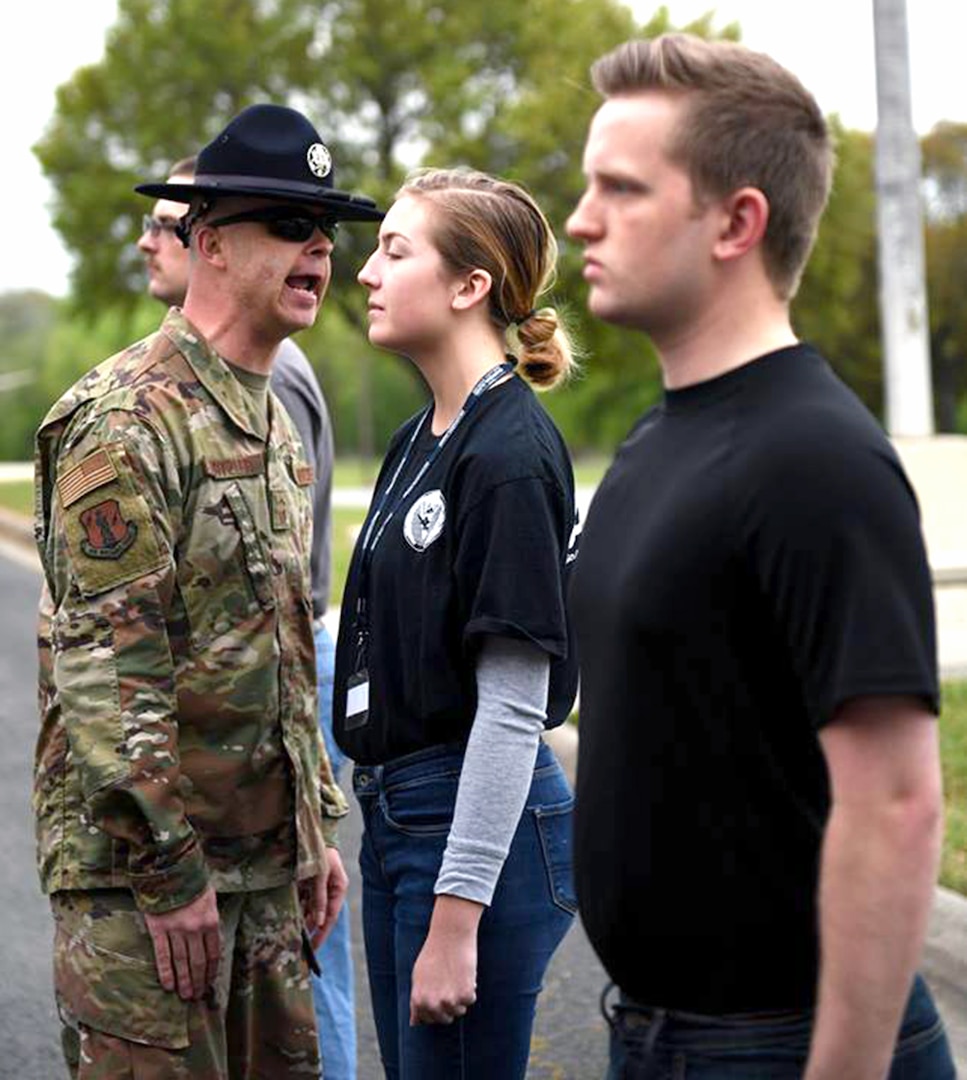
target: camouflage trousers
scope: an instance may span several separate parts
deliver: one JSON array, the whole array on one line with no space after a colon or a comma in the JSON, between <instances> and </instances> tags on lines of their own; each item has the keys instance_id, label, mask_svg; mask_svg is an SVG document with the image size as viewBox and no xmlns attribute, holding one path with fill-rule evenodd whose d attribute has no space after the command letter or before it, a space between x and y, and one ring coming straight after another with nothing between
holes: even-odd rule
<instances>
[{"instance_id":1,"label":"camouflage trousers","mask_svg":"<svg viewBox=\"0 0 967 1080\"><path fill-rule=\"evenodd\" d=\"M65 1057L73 1080L301 1080L318 1080L321 1071L310 977L301 947L301 917L294 883L270 890L218 895L222 952L216 984L204 1000L187 1002L160 987L151 940L130 893L125 890L58 892L50 898L55 919L54 976Z\"/></svg>"}]
</instances>

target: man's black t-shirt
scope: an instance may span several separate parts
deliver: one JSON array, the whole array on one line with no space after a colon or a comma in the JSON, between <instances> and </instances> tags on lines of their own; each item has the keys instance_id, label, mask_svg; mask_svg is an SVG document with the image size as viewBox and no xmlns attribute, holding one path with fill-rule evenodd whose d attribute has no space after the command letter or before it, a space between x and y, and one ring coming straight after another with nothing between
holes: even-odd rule
<instances>
[{"instance_id":1,"label":"man's black t-shirt","mask_svg":"<svg viewBox=\"0 0 967 1080\"><path fill-rule=\"evenodd\" d=\"M356 546L343 598L335 671L334 730L338 744L357 764L379 763L429 746L467 737L476 711L475 659L480 637L489 633L532 641L551 656L547 727L562 722L574 702L578 666L571 643L565 603L569 545L575 524L573 476L564 441L528 386L516 375L485 393L476 409L458 426L436 461L392 517L374 549L367 588L369 707L365 725L346 728L346 691L355 666L354 616L360 589L361 542ZM419 417L414 417L394 435L376 484L374 500L361 536L404 454ZM388 499L389 508L410 483L438 440L425 422Z\"/></svg>"},{"instance_id":2,"label":"man's black t-shirt","mask_svg":"<svg viewBox=\"0 0 967 1080\"><path fill-rule=\"evenodd\" d=\"M569 595L581 659L581 744L577 780L576 875L582 920L609 974L629 996L648 1004L702 1013L810 1007L817 981L817 883L820 843L828 811L827 773L816 733L848 699L867 695L916 694L936 712L938 695L931 585L915 499L890 443L871 416L814 351L802 345L778 351L713 380L666 394L664 402L641 420L621 448L592 502Z\"/></svg>"}]
</instances>

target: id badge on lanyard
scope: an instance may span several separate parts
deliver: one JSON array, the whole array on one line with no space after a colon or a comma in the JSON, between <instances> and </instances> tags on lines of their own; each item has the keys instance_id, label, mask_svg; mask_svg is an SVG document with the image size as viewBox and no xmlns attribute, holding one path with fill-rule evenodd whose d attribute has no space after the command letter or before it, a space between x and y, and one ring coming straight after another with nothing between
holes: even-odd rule
<instances>
[{"instance_id":1,"label":"id badge on lanyard","mask_svg":"<svg viewBox=\"0 0 967 1080\"><path fill-rule=\"evenodd\" d=\"M362 604L358 605L356 619L353 629L355 641L353 670L346 683L345 721L345 730L350 731L364 727L368 723L369 703L368 643L368 629Z\"/></svg>"},{"instance_id":2,"label":"id badge on lanyard","mask_svg":"<svg viewBox=\"0 0 967 1080\"><path fill-rule=\"evenodd\" d=\"M464 405L428 456L414 478L388 511L389 497L407 462L416 439L432 409L429 405L416 425L400 461L380 500L362 539L360 581L359 594L353 623L354 659L352 673L346 681L344 730L351 731L367 726L369 716L370 686L368 667L369 620L368 614L370 567L374 551L387 526L400 507L424 477L463 420L473 412L483 395L514 369L515 361L507 361L492 368L480 378L471 391Z\"/></svg>"},{"instance_id":3,"label":"id badge on lanyard","mask_svg":"<svg viewBox=\"0 0 967 1080\"><path fill-rule=\"evenodd\" d=\"M347 681L345 727L346 731L355 730L364 726L368 723L369 700L369 681L368 670L363 669L351 675Z\"/></svg>"}]
</instances>

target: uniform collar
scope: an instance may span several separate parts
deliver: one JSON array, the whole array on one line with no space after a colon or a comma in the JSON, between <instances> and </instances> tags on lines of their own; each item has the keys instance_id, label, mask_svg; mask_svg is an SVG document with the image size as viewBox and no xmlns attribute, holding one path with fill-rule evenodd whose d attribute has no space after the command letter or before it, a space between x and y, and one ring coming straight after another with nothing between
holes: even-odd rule
<instances>
[{"instance_id":1,"label":"uniform collar","mask_svg":"<svg viewBox=\"0 0 967 1080\"><path fill-rule=\"evenodd\" d=\"M265 442L268 437L268 419L258 407L252 396L233 374L228 366L206 340L185 317L179 308L171 308L161 327L161 331L169 338L191 367L198 379L237 426Z\"/></svg>"}]
</instances>

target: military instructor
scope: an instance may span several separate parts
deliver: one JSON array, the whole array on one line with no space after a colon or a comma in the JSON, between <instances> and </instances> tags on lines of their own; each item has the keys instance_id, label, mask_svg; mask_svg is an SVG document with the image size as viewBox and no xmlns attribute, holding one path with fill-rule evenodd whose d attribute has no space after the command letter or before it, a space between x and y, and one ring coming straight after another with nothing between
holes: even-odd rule
<instances>
[{"instance_id":1,"label":"military instructor","mask_svg":"<svg viewBox=\"0 0 967 1080\"><path fill-rule=\"evenodd\" d=\"M318 1076L320 1059L303 937L323 937L337 915L348 882L335 843L335 822L347 811L323 750L317 725L309 564L312 473L293 425L267 392L272 360L281 340L313 323L329 282L337 222L380 220L373 201L335 189L331 154L308 119L289 108L259 104L243 111L200 153L194 184L143 184L140 193L189 204L178 233L190 249L191 268L184 308L170 311L158 331L91 370L54 405L37 434L35 532L46 577L39 626L41 723L34 789L41 880L55 917L54 976L69 1069L78 1078Z\"/></svg>"}]
</instances>

